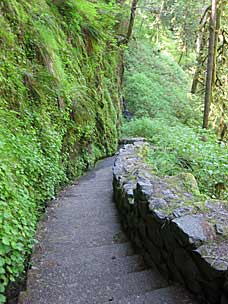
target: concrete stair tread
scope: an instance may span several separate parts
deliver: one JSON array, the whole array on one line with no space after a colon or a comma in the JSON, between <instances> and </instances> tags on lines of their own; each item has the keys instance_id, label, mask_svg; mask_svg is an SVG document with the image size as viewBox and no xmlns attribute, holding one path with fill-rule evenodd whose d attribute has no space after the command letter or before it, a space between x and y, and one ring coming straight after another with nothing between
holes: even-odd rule
<instances>
[{"instance_id":1,"label":"concrete stair tread","mask_svg":"<svg viewBox=\"0 0 228 304\"><path fill-rule=\"evenodd\" d=\"M104 277L101 274L88 280L86 273L84 280L82 276L77 282L59 284L56 280L55 288L46 281L43 284L39 282L39 289L35 288L29 288L28 294L23 295L24 298L22 303L27 304L35 303L40 304L61 304L66 303L83 304L88 303L99 304L105 302L109 302L113 299L119 299L133 295L138 295L153 290L167 286L166 281L156 272L146 270L144 271L131 273L124 275L113 276L110 274Z\"/></svg>"},{"instance_id":2,"label":"concrete stair tread","mask_svg":"<svg viewBox=\"0 0 228 304\"><path fill-rule=\"evenodd\" d=\"M120 275L124 275L145 270L145 265L141 256L136 255L112 259L111 257L107 259L100 257L100 260L94 261L91 264L91 261L82 258L77 261L76 259L72 260L68 257L58 258L53 255L53 257L47 257L44 259L37 260L34 267L32 267L29 273L27 281L27 288L34 288L38 285L45 285L48 281L50 286L54 287L58 285L73 284L79 281L84 284L88 281L98 277L105 282L111 278L109 277L115 277L119 278Z\"/></svg>"},{"instance_id":3,"label":"concrete stair tread","mask_svg":"<svg viewBox=\"0 0 228 304\"><path fill-rule=\"evenodd\" d=\"M83 211L89 211L95 209L95 210L99 210L99 209L109 212L107 211L112 211L116 212L115 205L113 204L107 204L106 202L96 199L87 198L85 197L86 198L77 199L73 198L73 199L62 200L62 201L61 205L58 205L58 209L56 209L56 214L58 211L59 208L60 210L63 206L66 214L71 213L73 208L80 208L82 212ZM110 200L109 196L105 199ZM73 213L75 212L74 210Z\"/></svg>"},{"instance_id":4,"label":"concrete stair tread","mask_svg":"<svg viewBox=\"0 0 228 304\"><path fill-rule=\"evenodd\" d=\"M106 209L102 207L97 208L95 207L91 208L84 208L86 209L81 208L77 210L72 209L74 208L69 208L65 210L63 209L65 208L60 208L55 210L55 216L68 217L66 218L72 219L74 218L75 220L80 219L82 218L80 217L87 217L87 218L91 217L95 217L116 216L118 215L117 211L111 208L108 208ZM76 206L75 209L77 209Z\"/></svg>"},{"instance_id":5,"label":"concrete stair tread","mask_svg":"<svg viewBox=\"0 0 228 304\"><path fill-rule=\"evenodd\" d=\"M168 287L168 283L162 278L160 274L151 270L146 270L142 258L135 254L120 226L117 211L112 200L112 172L113 158L108 158L98 164L96 168L90 171L75 184L63 191L59 197L50 204L37 235L38 243L35 247L32 257L32 269L28 270L27 291L21 293L18 304L100 304L104 303L127 304L194 304L189 299L187 293L178 287Z\"/></svg>"},{"instance_id":6,"label":"concrete stair tread","mask_svg":"<svg viewBox=\"0 0 228 304\"><path fill-rule=\"evenodd\" d=\"M72 216L70 218L66 215L57 214L50 214L45 218L44 223L46 228L47 225L58 222L60 224L64 225L67 220L69 225L73 225L75 224L80 226L85 225L83 226L90 225L88 226L97 225L103 225L111 223L117 223L121 222L117 214L106 214L102 217L98 216L87 216L89 217L84 216L80 218L76 218Z\"/></svg>"},{"instance_id":7,"label":"concrete stair tread","mask_svg":"<svg viewBox=\"0 0 228 304\"><path fill-rule=\"evenodd\" d=\"M74 242L65 243L65 246L63 247L61 242L57 242L55 243L37 244L36 249L32 257L36 258L51 254L58 256L64 256L68 255L73 256L81 256L88 260L92 260L96 259L101 260L101 254L103 258L109 258L113 256L119 257L128 256L134 255L135 253L130 242L125 242L117 244L106 245L87 248L75 248Z\"/></svg>"},{"instance_id":8,"label":"concrete stair tread","mask_svg":"<svg viewBox=\"0 0 228 304\"><path fill-rule=\"evenodd\" d=\"M197 304L198 302L194 299L192 295L188 294L186 290L180 287L176 286L170 286L163 288L159 289L139 295L135 295L127 297L117 300L113 299L111 303L116 304ZM102 304L109 303L111 302L105 302Z\"/></svg>"},{"instance_id":9,"label":"concrete stair tread","mask_svg":"<svg viewBox=\"0 0 228 304\"><path fill-rule=\"evenodd\" d=\"M92 249L91 247L92 251L87 249L87 248L83 250L83 248L78 250L66 252L64 254L60 251L45 252L45 254L36 254L32 256L31 263L32 265L36 265L37 268L43 266L46 262L47 266L49 262L56 263L57 268L65 265L69 267L70 265L75 266L81 266L83 267L86 263L86 266L90 265L91 269L97 265L95 263L99 264L100 267L109 266L109 267L113 266L118 266L119 263L123 268L126 262L126 269L129 268L128 262L131 266L133 264L142 266L144 263L143 259L140 255L132 254L132 250L119 252L116 250L112 250L108 251L100 250L97 252L100 254L95 254L93 251L101 247L96 247ZM110 246L102 246L105 247L112 247Z\"/></svg>"},{"instance_id":10,"label":"concrete stair tread","mask_svg":"<svg viewBox=\"0 0 228 304\"><path fill-rule=\"evenodd\" d=\"M44 239L48 239L49 237L54 238L55 234L57 236L72 236L74 235L79 238L83 236L86 233L90 234L90 235L98 233L101 234L101 233L105 234L110 232L115 234L120 232L121 230L121 226L119 223L115 223L111 222L103 224L101 223L97 223L96 225L92 224L89 224L85 226L84 225L80 225L76 220L74 223L68 223L64 226L62 223L56 222L48 223L48 227L49 228L45 229L45 234Z\"/></svg>"},{"instance_id":11,"label":"concrete stair tread","mask_svg":"<svg viewBox=\"0 0 228 304\"><path fill-rule=\"evenodd\" d=\"M56 233L50 236L47 236L43 239L42 244L45 245L45 243L50 243L61 242L65 247L65 243L69 242L74 243L74 247L77 248L85 248L96 247L100 246L107 245L122 243L126 242L127 240L126 236L120 231L122 230L117 230L113 231L103 231L95 232L85 231L81 234L77 234L76 232L71 234L61 234Z\"/></svg>"}]
</instances>

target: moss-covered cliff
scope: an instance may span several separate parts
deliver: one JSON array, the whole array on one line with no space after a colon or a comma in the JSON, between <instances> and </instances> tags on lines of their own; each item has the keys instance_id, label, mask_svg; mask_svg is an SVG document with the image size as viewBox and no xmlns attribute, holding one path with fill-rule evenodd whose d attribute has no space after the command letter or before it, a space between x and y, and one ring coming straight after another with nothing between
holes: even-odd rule
<instances>
[{"instance_id":1,"label":"moss-covered cliff","mask_svg":"<svg viewBox=\"0 0 228 304\"><path fill-rule=\"evenodd\" d=\"M98 158L111 154L116 150L119 118L119 108L118 51L114 40L118 10L112 2L101 0L94 1L82 0L5 0L0 2L0 196L0 303L4 301L4 291L9 282L14 280L23 271L24 261L32 246L36 223L45 201L52 198L61 185L78 176Z\"/></svg>"}]
</instances>

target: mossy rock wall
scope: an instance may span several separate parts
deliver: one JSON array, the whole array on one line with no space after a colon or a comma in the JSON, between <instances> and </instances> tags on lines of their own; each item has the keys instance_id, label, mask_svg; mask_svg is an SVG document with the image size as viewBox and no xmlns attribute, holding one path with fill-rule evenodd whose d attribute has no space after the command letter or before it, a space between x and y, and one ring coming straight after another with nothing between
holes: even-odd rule
<instances>
[{"instance_id":1,"label":"mossy rock wall","mask_svg":"<svg viewBox=\"0 0 228 304\"><path fill-rule=\"evenodd\" d=\"M169 280L178 282L194 293L201 303L223 304L228 303L228 260L227 256L228 248L228 227L227 223L228 213L227 201L209 200L202 196L199 191L194 176L189 173L182 173L176 176L160 178L154 174L151 168L144 160L143 156L149 146L141 140L132 144L127 144L120 150L115 162L113 184L115 201L120 213L122 224L132 241L142 252L146 261L150 266L155 267ZM125 138L124 142L132 142Z\"/></svg>"},{"instance_id":2,"label":"mossy rock wall","mask_svg":"<svg viewBox=\"0 0 228 304\"><path fill-rule=\"evenodd\" d=\"M117 149L118 137L118 128L120 117L118 65L118 49L114 38L117 25L118 8L112 3L105 1L69 0L65 1L57 0L5 0L0 2L0 303L5 301L3 294L8 282L13 281L23 271L25 258L31 250L37 221L46 201L52 198L60 187L79 176L98 159L114 153Z\"/></svg>"}]
</instances>

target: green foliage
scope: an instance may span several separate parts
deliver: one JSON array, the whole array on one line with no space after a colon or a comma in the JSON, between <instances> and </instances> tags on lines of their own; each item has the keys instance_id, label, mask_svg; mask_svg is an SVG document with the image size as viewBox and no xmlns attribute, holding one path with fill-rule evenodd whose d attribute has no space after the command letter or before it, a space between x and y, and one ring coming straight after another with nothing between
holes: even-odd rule
<instances>
[{"instance_id":1,"label":"green foliage","mask_svg":"<svg viewBox=\"0 0 228 304\"><path fill-rule=\"evenodd\" d=\"M216 17L215 42L214 63L212 85L211 100L209 120L209 127L217 130L218 137L219 137L226 141L226 133L222 132L228 121L228 112L227 107L228 103L227 99L228 89L227 80L228 67L227 60L228 46L227 42L228 36L228 5L227 1L217 1ZM208 68L207 63L210 56L209 43L210 29L211 31L210 20L211 11L208 9L200 29L201 41L200 47L197 56L197 61L195 65L195 72L193 84L193 92L202 98L203 102L205 99L206 81Z\"/></svg>"},{"instance_id":2,"label":"green foliage","mask_svg":"<svg viewBox=\"0 0 228 304\"><path fill-rule=\"evenodd\" d=\"M0 131L0 250L0 304L5 301L4 292L7 285L15 280L23 270L25 261L32 248L37 221L45 205L44 202L52 198L62 185L81 175L86 168L94 164L97 159L114 153L117 147L119 112L117 68L118 50L115 44L114 35L118 7L114 3L101 0L94 2L82 0L55 1L43 0L39 1L7 0L0 4Z\"/></svg>"},{"instance_id":3,"label":"green foliage","mask_svg":"<svg viewBox=\"0 0 228 304\"><path fill-rule=\"evenodd\" d=\"M173 0L165 0L164 3L163 9L161 13L161 21L163 25L171 29L175 36L175 38L179 40L181 46L183 51L187 51L195 48L196 33L198 29L199 21L204 7L210 5L210 0L201 0L197 1L193 0L177 0L179 1Z\"/></svg>"},{"instance_id":4,"label":"green foliage","mask_svg":"<svg viewBox=\"0 0 228 304\"><path fill-rule=\"evenodd\" d=\"M188 1L186 0L165 0L161 1L151 0L141 0L138 12L138 16L135 29L135 36L141 38L139 39L145 38L153 42L153 45L158 44L163 47L168 48L178 63L187 68L194 66L195 59L196 39L201 15L205 7L209 6L210 2L209 0L201 0L197 1L193 0Z\"/></svg>"},{"instance_id":5,"label":"green foliage","mask_svg":"<svg viewBox=\"0 0 228 304\"><path fill-rule=\"evenodd\" d=\"M126 136L141 136L149 139L151 143L155 148L148 153L148 159L154 170L155 174L164 176L167 175L175 175L181 172L189 172L193 174L197 180L201 191L208 196L228 199L228 182L227 178L228 174L228 151L226 146L219 145L216 141L215 135L200 129L195 130L178 122L171 125L169 121L162 119L158 119L142 118L134 120L124 125L123 131Z\"/></svg>"},{"instance_id":6,"label":"green foliage","mask_svg":"<svg viewBox=\"0 0 228 304\"><path fill-rule=\"evenodd\" d=\"M131 44L131 49L127 58L127 70L125 76L125 85L126 99L128 103L130 111L135 115L134 119L124 124L123 131L124 136L141 137L148 138L154 148L149 151L147 158L157 175L175 175L181 172L190 172L196 177L201 191L208 196L220 198L224 199L228 199L228 151L226 145L218 143L214 134L200 129L201 121L201 107L197 104L197 100L187 98L188 86L188 78L177 64L172 59L169 55L159 53L147 45L142 47L137 42L137 46Z\"/></svg>"},{"instance_id":7,"label":"green foliage","mask_svg":"<svg viewBox=\"0 0 228 304\"><path fill-rule=\"evenodd\" d=\"M189 88L189 80L187 76L174 60L170 54L164 51L160 52L160 50L152 49L149 43L143 40L141 44L137 43L132 44L126 58L127 60L125 76L125 96L129 109L136 117L147 116L152 118L157 117L167 117L172 120L176 118L180 119L182 122L190 124L195 120L200 120L199 112L193 110L191 104L195 102L191 100L188 94Z\"/></svg>"}]
</instances>

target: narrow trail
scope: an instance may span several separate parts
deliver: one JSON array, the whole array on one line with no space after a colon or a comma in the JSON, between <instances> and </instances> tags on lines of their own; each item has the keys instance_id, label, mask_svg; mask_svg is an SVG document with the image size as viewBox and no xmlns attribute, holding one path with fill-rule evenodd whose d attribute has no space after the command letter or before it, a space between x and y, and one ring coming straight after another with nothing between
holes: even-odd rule
<instances>
[{"instance_id":1,"label":"narrow trail","mask_svg":"<svg viewBox=\"0 0 228 304\"><path fill-rule=\"evenodd\" d=\"M122 232L117 213L112 197L112 167L114 158L108 158L80 179L79 183L67 189L60 196L47 210L45 217L41 224L38 234L39 243L36 247L32 256L32 269L28 271L27 291L21 293L19 304L100 304L104 303L127 304L187 304L194 303L189 297L186 291L179 287L171 286L155 271L146 268L140 255L136 254Z\"/></svg>"}]
</instances>

